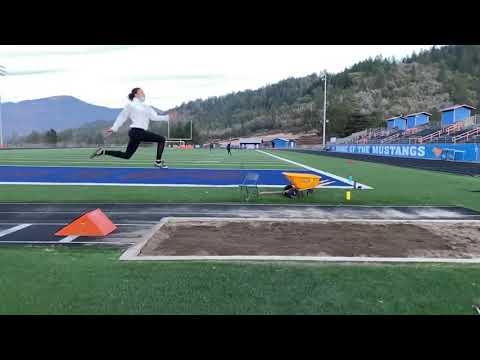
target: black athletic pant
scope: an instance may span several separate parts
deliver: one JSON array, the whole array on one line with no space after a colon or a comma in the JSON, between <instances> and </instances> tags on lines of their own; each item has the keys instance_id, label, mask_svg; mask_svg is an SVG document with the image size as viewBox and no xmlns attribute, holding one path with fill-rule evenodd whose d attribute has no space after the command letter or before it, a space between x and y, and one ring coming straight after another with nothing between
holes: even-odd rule
<instances>
[{"instance_id":1,"label":"black athletic pant","mask_svg":"<svg viewBox=\"0 0 480 360\"><path fill-rule=\"evenodd\" d=\"M157 142L157 155L156 159L157 161L161 160L165 144L166 139L162 136L139 128L131 128L128 134L130 139L127 148L125 152L119 151L106 150L105 155L126 159L130 159L135 152L138 148L141 142Z\"/></svg>"}]
</instances>

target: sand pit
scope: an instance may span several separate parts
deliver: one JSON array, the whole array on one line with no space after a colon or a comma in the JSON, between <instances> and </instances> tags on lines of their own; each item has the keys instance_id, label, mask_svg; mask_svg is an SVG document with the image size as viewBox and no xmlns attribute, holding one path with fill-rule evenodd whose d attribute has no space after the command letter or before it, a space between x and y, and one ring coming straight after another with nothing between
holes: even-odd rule
<instances>
[{"instance_id":1,"label":"sand pit","mask_svg":"<svg viewBox=\"0 0 480 360\"><path fill-rule=\"evenodd\" d=\"M200 219L170 218L160 226L141 244L137 248L135 256L139 259L143 257L176 257L189 256L208 257L243 256L342 257L413 258L423 257L430 258L453 258L472 259L480 257L480 222L470 221L461 222L397 221L384 221L380 220L368 221L288 220L260 219Z\"/></svg>"}]
</instances>

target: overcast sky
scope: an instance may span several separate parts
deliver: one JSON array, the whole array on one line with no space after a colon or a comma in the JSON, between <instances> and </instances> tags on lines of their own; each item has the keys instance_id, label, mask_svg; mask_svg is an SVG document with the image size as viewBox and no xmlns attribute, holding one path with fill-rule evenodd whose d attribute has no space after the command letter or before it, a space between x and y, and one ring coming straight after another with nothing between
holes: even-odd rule
<instances>
[{"instance_id":1,"label":"overcast sky","mask_svg":"<svg viewBox=\"0 0 480 360\"><path fill-rule=\"evenodd\" d=\"M421 49L428 49L432 45L341 45L319 46L241 45L143 46L40 46L14 46L0 45L0 65L5 66L9 76L0 77L0 93L3 101L17 101L61 95L71 95L89 103L111 107L122 107L126 102L126 96L133 87L141 87L145 90L148 103L165 110L194 99L225 95L230 92L257 88L291 77L305 76L326 69L330 72L339 72L359 61L381 54L385 57L393 56L399 59Z\"/></svg>"}]
</instances>

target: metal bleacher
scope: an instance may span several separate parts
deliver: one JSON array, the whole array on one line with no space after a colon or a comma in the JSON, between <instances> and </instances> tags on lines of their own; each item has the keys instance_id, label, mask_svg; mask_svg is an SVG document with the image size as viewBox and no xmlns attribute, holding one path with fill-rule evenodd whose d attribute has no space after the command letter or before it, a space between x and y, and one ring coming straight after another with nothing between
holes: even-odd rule
<instances>
[{"instance_id":1,"label":"metal bleacher","mask_svg":"<svg viewBox=\"0 0 480 360\"><path fill-rule=\"evenodd\" d=\"M415 137L423 137L431 134L440 130L441 130L441 127L439 126L432 126L427 128L426 128L422 130L415 134Z\"/></svg>"},{"instance_id":2,"label":"metal bleacher","mask_svg":"<svg viewBox=\"0 0 480 360\"><path fill-rule=\"evenodd\" d=\"M480 126L478 126L470 129L454 136L453 135L452 142L456 143L469 142L477 142L480 135Z\"/></svg>"},{"instance_id":3,"label":"metal bleacher","mask_svg":"<svg viewBox=\"0 0 480 360\"><path fill-rule=\"evenodd\" d=\"M475 115L445 127L438 125L425 124L418 127L405 130L380 128L368 129L362 131L360 136L351 137L344 143L357 144L393 144L391 143L406 144L439 143L455 143L476 142L480 140L480 115Z\"/></svg>"}]
</instances>

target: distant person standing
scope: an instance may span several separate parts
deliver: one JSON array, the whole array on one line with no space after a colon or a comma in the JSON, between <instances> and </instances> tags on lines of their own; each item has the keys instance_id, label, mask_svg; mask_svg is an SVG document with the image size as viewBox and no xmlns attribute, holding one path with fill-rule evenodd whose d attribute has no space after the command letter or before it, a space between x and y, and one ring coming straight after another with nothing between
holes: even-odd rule
<instances>
[{"instance_id":1,"label":"distant person standing","mask_svg":"<svg viewBox=\"0 0 480 360\"><path fill-rule=\"evenodd\" d=\"M213 143L210 143L209 148L211 152L213 148Z\"/></svg>"},{"instance_id":2,"label":"distant person standing","mask_svg":"<svg viewBox=\"0 0 480 360\"><path fill-rule=\"evenodd\" d=\"M227 146L227 153L231 156L232 155L231 150L231 143L228 143Z\"/></svg>"},{"instance_id":3,"label":"distant person standing","mask_svg":"<svg viewBox=\"0 0 480 360\"><path fill-rule=\"evenodd\" d=\"M272 149L276 148L275 147L275 142L273 141L271 141Z\"/></svg>"}]
</instances>

